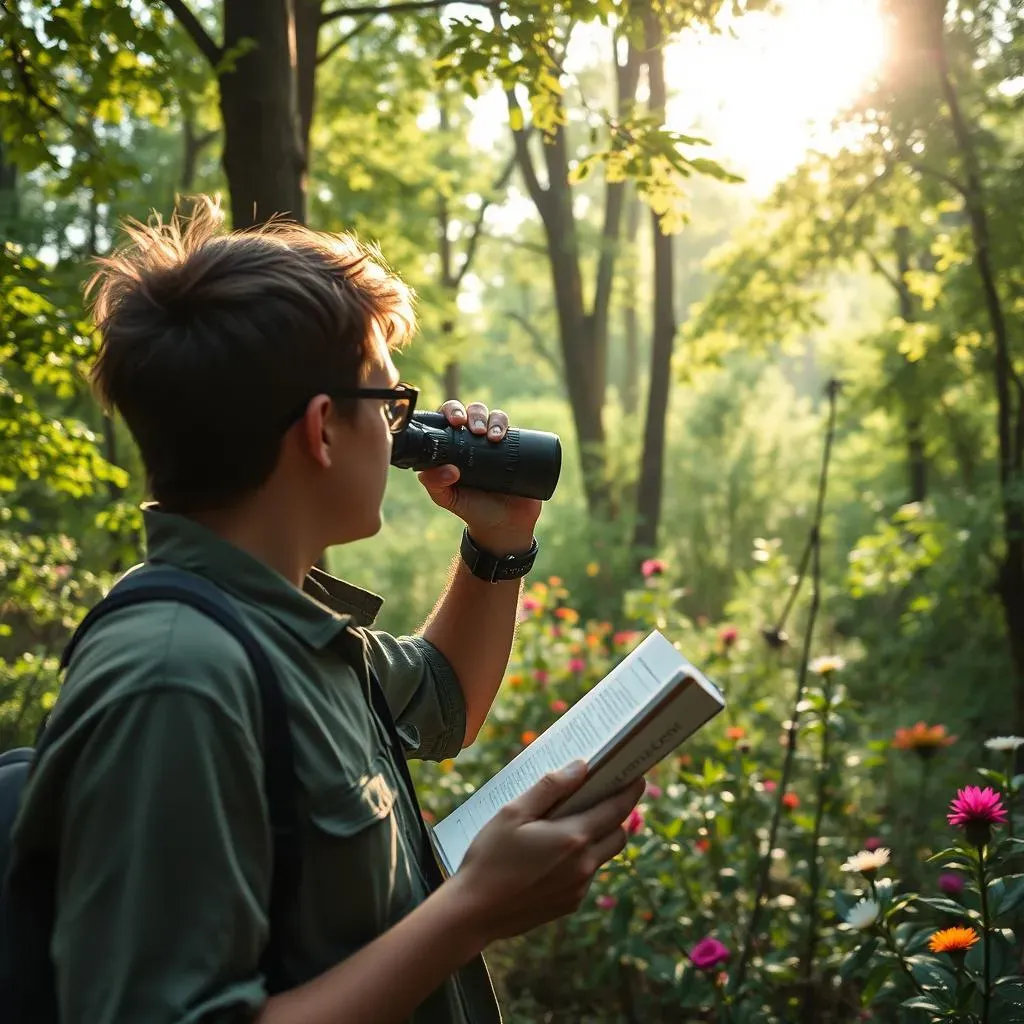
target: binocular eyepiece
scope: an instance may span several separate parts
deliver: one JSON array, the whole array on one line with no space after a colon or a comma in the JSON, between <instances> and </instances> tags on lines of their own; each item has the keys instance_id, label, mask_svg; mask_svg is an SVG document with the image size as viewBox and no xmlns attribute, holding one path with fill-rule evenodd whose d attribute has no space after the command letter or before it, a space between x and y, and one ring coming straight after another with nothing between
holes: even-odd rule
<instances>
[{"instance_id":1,"label":"binocular eyepiece","mask_svg":"<svg viewBox=\"0 0 1024 1024\"><path fill-rule=\"evenodd\" d=\"M559 437L552 433L510 427L501 442L490 441L485 435L476 435L466 427L453 427L443 413L415 412L407 427L393 439L391 466L421 471L433 467L450 464L460 468L460 485L480 490L544 500L550 499L559 479L561 464L561 449Z\"/></svg>"}]
</instances>

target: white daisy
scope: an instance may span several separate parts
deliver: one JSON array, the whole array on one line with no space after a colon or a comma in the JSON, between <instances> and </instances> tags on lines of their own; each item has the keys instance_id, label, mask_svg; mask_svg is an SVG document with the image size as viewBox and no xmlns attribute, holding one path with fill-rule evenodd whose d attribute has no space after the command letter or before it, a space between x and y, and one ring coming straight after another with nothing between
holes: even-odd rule
<instances>
[{"instance_id":1,"label":"white daisy","mask_svg":"<svg viewBox=\"0 0 1024 1024\"><path fill-rule=\"evenodd\" d=\"M809 667L810 671L818 675L826 675L837 671L841 671L846 665L845 659L837 655L830 655L816 658L810 663Z\"/></svg>"},{"instance_id":2,"label":"white daisy","mask_svg":"<svg viewBox=\"0 0 1024 1024\"><path fill-rule=\"evenodd\" d=\"M875 900L861 899L858 903L851 907L846 916L846 923L854 929L862 931L871 927L877 919L881 909L879 904Z\"/></svg>"},{"instance_id":3,"label":"white daisy","mask_svg":"<svg viewBox=\"0 0 1024 1024\"><path fill-rule=\"evenodd\" d=\"M985 743L985 747L991 751L1000 752L1011 752L1016 750L1022 745L1024 745L1024 738L1013 736L998 736L989 739Z\"/></svg>"},{"instance_id":4,"label":"white daisy","mask_svg":"<svg viewBox=\"0 0 1024 1024\"><path fill-rule=\"evenodd\" d=\"M873 851L863 850L853 855L841 866L841 870L848 872L857 872L870 875L888 863L889 863L891 852L888 848L881 847Z\"/></svg>"}]
</instances>

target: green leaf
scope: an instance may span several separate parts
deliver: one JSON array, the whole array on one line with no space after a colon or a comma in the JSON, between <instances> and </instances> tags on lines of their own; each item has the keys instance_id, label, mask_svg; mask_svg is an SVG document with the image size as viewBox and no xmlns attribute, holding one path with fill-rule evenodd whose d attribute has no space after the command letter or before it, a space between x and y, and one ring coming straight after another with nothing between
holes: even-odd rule
<instances>
[{"instance_id":1,"label":"green leaf","mask_svg":"<svg viewBox=\"0 0 1024 1024\"><path fill-rule=\"evenodd\" d=\"M840 971L840 977L847 980L861 968L868 963L878 947L880 941L873 936L849 954L843 962Z\"/></svg>"},{"instance_id":2,"label":"green leaf","mask_svg":"<svg viewBox=\"0 0 1024 1024\"><path fill-rule=\"evenodd\" d=\"M1024 874L1014 874L995 879L988 886L987 893L992 916L996 918L1008 913L1024 903Z\"/></svg>"},{"instance_id":3,"label":"green leaf","mask_svg":"<svg viewBox=\"0 0 1024 1024\"><path fill-rule=\"evenodd\" d=\"M923 905L940 912L960 917L977 917L976 913L946 897L915 897L914 903Z\"/></svg>"},{"instance_id":4,"label":"green leaf","mask_svg":"<svg viewBox=\"0 0 1024 1024\"><path fill-rule=\"evenodd\" d=\"M904 1001L901 1005L906 1008L911 1009L918 1009L937 1014L942 1014L945 1008L933 999L926 996L916 996Z\"/></svg>"}]
</instances>

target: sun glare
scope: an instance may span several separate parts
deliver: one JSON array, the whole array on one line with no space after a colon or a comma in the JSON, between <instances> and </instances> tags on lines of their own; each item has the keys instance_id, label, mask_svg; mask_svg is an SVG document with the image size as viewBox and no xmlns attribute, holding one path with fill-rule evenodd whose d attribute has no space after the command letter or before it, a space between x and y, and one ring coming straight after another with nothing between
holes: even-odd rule
<instances>
[{"instance_id":1,"label":"sun glare","mask_svg":"<svg viewBox=\"0 0 1024 1024\"><path fill-rule=\"evenodd\" d=\"M782 0L784 9L779 15L752 14L735 20L730 26L736 34L689 36L666 52L669 89L676 94L669 111L669 124L685 132L696 126L714 142L715 156L746 177L756 191L765 191L794 167L811 146L828 147L831 119L857 97L885 56L885 31L877 0Z\"/></svg>"}]
</instances>

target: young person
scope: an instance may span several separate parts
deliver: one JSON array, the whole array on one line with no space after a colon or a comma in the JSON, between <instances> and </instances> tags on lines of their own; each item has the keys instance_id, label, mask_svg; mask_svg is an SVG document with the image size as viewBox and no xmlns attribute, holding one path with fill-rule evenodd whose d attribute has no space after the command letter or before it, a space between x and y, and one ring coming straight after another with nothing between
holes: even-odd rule
<instances>
[{"instance_id":1,"label":"young person","mask_svg":"<svg viewBox=\"0 0 1024 1024\"><path fill-rule=\"evenodd\" d=\"M144 509L148 561L137 572L169 563L221 587L270 657L286 698L300 810L300 881L276 940L287 981L270 991L258 965L266 943L273 858L263 777L262 720L254 670L238 642L213 620L185 604L158 601L114 611L89 630L74 656L48 728L58 730L32 776L14 834L15 850L52 842L59 852L51 949L61 1024L389 1024L476 1024L500 1019L479 953L493 940L517 934L577 908L598 868L625 844L621 824L644 790L642 781L585 813L550 822L544 814L583 781L581 765L553 774L506 808L482 831L453 877L432 886L418 808L367 692L368 672L378 679L408 757L444 760L474 741L495 697L512 645L520 583L481 580L458 557L446 588L420 635L396 638L370 628L381 600L316 569L323 550L378 532L393 435L408 421L416 391L400 383L390 351L412 336L411 294L374 253L350 238L280 223L244 233L223 234L216 202L200 198L190 218L128 226L132 243L105 260L92 284L102 341L91 379L104 405L122 416L139 446L154 503ZM428 497L463 521L476 547L495 556L531 557L540 502L461 489L454 466L421 474ZM509 424L504 413L453 401L443 407L450 421L500 442Z\"/></svg>"}]
</instances>

